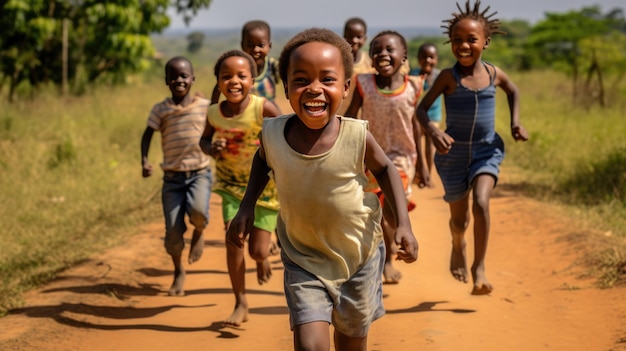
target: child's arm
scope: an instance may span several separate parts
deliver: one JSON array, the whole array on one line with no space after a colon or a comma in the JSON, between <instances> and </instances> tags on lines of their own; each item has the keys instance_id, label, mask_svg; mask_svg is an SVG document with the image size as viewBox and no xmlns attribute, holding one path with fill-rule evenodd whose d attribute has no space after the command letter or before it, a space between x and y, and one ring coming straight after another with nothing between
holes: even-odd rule
<instances>
[{"instance_id":1,"label":"child's arm","mask_svg":"<svg viewBox=\"0 0 626 351\"><path fill-rule=\"evenodd\" d=\"M199 146L204 153L214 158L219 158L221 152L226 146L226 140L222 139L217 139L213 141L213 137L215 130L211 124L207 122L199 143Z\"/></svg>"},{"instance_id":2,"label":"child's arm","mask_svg":"<svg viewBox=\"0 0 626 351\"><path fill-rule=\"evenodd\" d=\"M361 93L357 85L357 78L358 77L354 76L350 83L353 87L354 92L349 106L344 114L346 116L352 117L356 118L359 110L361 108L363 100Z\"/></svg>"},{"instance_id":3,"label":"child's arm","mask_svg":"<svg viewBox=\"0 0 626 351\"><path fill-rule=\"evenodd\" d=\"M235 245L240 248L243 248L246 236L251 232L254 222L254 208L257 201L269 181L269 173L270 169L266 161L262 142L259 148L254 156L248 183L245 193L240 205L238 212L231 222L226 234L226 240L227 244Z\"/></svg>"},{"instance_id":4,"label":"child's arm","mask_svg":"<svg viewBox=\"0 0 626 351\"><path fill-rule=\"evenodd\" d=\"M519 91L515 84L511 81L504 71L496 67L496 85L501 87L506 94L508 102L511 119L511 132L514 140L519 141L519 140L524 141L528 140L528 135L525 129L519 122Z\"/></svg>"},{"instance_id":5,"label":"child's arm","mask_svg":"<svg viewBox=\"0 0 626 351\"><path fill-rule=\"evenodd\" d=\"M415 180L418 187L422 188L430 185L430 173L429 173L424 152L421 141L422 131L421 127L416 118L412 118L412 123L414 139L416 145L417 159L415 167L416 167L416 178Z\"/></svg>"},{"instance_id":6,"label":"child's arm","mask_svg":"<svg viewBox=\"0 0 626 351\"><path fill-rule=\"evenodd\" d=\"M417 158L416 169L416 176L414 180L419 187L422 188L430 185L430 175L428 169L424 152L421 141L422 129L418 121L416 115L412 120L412 125L414 140L416 147ZM424 79L424 75L418 76L410 76L409 83L413 85L418 97L423 93Z\"/></svg>"},{"instance_id":7,"label":"child's arm","mask_svg":"<svg viewBox=\"0 0 626 351\"><path fill-rule=\"evenodd\" d=\"M278 116L282 114L278 106L273 102L267 99L265 99L263 106L263 117L273 117Z\"/></svg>"},{"instance_id":8,"label":"child's arm","mask_svg":"<svg viewBox=\"0 0 626 351\"><path fill-rule=\"evenodd\" d=\"M410 263L417 260L418 252L418 244L412 230L408 212L404 189L400 176L395 166L375 140L373 136L368 131L366 142L365 164L367 168L375 177L385 196L385 201L389 203L396 218L397 227L395 235L395 241L399 248L396 259Z\"/></svg>"},{"instance_id":9,"label":"child's arm","mask_svg":"<svg viewBox=\"0 0 626 351\"><path fill-rule=\"evenodd\" d=\"M148 156L151 141L154 131L151 127L147 126L142 136L141 143L141 150L142 176L144 177L148 177L152 175L153 171L152 165L149 163Z\"/></svg>"},{"instance_id":10,"label":"child's arm","mask_svg":"<svg viewBox=\"0 0 626 351\"><path fill-rule=\"evenodd\" d=\"M218 103L221 92L220 91L217 83L216 83L213 89L211 97L211 104L215 104Z\"/></svg>"},{"instance_id":11,"label":"child's arm","mask_svg":"<svg viewBox=\"0 0 626 351\"><path fill-rule=\"evenodd\" d=\"M427 111L439 95L445 93L450 93L454 88L456 84L454 77L452 75L451 69L445 69L439 74L432 87L428 89L426 94L416 109L417 120L423 128L424 132L429 134L437 151L441 153L447 153L454 143L454 139L442 131L436 126L430 122Z\"/></svg>"}]
</instances>

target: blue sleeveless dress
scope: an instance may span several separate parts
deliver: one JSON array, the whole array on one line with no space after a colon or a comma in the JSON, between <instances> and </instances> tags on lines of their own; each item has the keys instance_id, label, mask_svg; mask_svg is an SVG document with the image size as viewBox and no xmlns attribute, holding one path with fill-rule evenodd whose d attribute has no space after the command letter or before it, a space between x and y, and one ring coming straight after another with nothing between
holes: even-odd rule
<instances>
[{"instance_id":1,"label":"blue sleeveless dress","mask_svg":"<svg viewBox=\"0 0 626 351\"><path fill-rule=\"evenodd\" d=\"M444 187L444 201L451 202L459 200L469 193L474 178L480 174L491 174L497 182L499 171L499 167L504 157L504 144L502 139L495 131L495 103L496 99L495 70L492 77L486 65L494 66L483 61L483 65L490 75L490 83L487 87L475 90L467 88L461 84L457 69L458 63L453 67L453 75L457 83L456 91L444 97L446 112L446 132L455 140L448 154L436 154L434 162Z\"/></svg>"}]
</instances>

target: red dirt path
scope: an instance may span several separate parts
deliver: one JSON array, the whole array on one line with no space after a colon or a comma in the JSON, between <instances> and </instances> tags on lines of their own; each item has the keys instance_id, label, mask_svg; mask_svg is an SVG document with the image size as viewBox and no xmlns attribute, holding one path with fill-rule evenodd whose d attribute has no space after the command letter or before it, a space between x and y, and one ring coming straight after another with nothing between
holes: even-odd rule
<instances>
[{"instance_id":1,"label":"red dirt path","mask_svg":"<svg viewBox=\"0 0 626 351\"><path fill-rule=\"evenodd\" d=\"M399 285L384 285L386 316L373 324L369 337L369 350L480 350L485 351L574 350L611 351L626 350L626 289L620 288L601 290L594 287L594 282L580 278L582 252L574 239L584 230L554 208L516 195L503 178L492 200L492 233L487 259L487 273L496 290L489 296L470 296L471 285L456 282L448 272L450 241L446 225L448 218L447 205L442 201L440 183L433 189L415 189L414 197L419 207L410 215L420 246L420 258L413 264L396 263L405 276ZM118 350L291 350L292 340L282 288L282 267L277 256L273 257L274 275L268 285L258 286L253 263L249 259L247 279L251 309L250 320L238 329L221 327L220 321L231 313L234 303L226 270L223 234L218 196L213 196L211 208L212 221L205 237L205 251L201 260L188 268L186 297L170 297L165 294L171 281L170 262L162 247L163 225L159 222L140 227L127 245L96 255L83 264L62 274L57 280L26 295L26 306L0 319L0 350Z\"/></svg>"}]
</instances>

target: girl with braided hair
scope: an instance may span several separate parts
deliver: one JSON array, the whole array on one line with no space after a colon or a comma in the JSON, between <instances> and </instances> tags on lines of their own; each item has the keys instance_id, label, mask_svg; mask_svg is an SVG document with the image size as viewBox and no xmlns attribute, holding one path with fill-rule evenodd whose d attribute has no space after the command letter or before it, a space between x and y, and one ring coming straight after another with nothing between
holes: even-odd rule
<instances>
[{"instance_id":1,"label":"girl with braided hair","mask_svg":"<svg viewBox=\"0 0 626 351\"><path fill-rule=\"evenodd\" d=\"M467 283L468 279L465 248L465 233L470 221L469 197L472 193L471 213L474 217L474 259L471 269L473 284L472 295L485 295L492 292L493 287L486 277L485 262L490 224L489 201L498 178L499 168L504 156L504 142L495 131L495 109L496 87L500 87L506 94L509 105L511 132L515 141L525 141L529 138L526 131L519 123L519 91L503 70L482 60L482 53L489 45L493 34L506 34L500 30L500 21L492 18L496 13L487 14L490 6L481 11L481 0L476 0L473 6L467 0L464 9L457 3L458 13L454 13L452 18L444 21L443 27L457 62L452 68L443 69L417 108L417 117L425 132L430 135L437 150L434 162L444 188L444 200L449 203L451 215L449 225L452 236L452 249L450 263L450 272L455 279ZM440 94L444 95L446 115L446 130L442 131L429 121L427 111Z\"/></svg>"}]
</instances>

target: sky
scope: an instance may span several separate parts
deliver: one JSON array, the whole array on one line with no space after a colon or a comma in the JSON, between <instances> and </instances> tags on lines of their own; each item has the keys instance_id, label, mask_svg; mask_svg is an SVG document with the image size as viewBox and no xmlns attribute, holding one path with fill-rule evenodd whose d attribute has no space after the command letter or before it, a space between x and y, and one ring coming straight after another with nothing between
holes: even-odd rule
<instances>
[{"instance_id":1,"label":"sky","mask_svg":"<svg viewBox=\"0 0 626 351\"><path fill-rule=\"evenodd\" d=\"M355 16L363 18L369 27L391 29L409 27L439 28L443 20L450 18L453 12L458 12L455 0L433 0L429 1L413 0L316 0L312 1L292 0L213 0L209 9L201 11L192 21L189 27L185 27L184 22L173 10L169 13L172 22L169 29L225 29L240 28L247 20L260 19L267 21L272 28L306 28L310 27L343 28L343 24L347 18ZM482 0L482 7L491 6L490 12L497 11L495 18L503 20L523 19L533 24L544 18L546 12L562 13L572 10L579 10L587 6L598 5L603 14L615 8L620 8L626 12L626 0ZM457 1L462 5L465 0Z\"/></svg>"}]
</instances>

